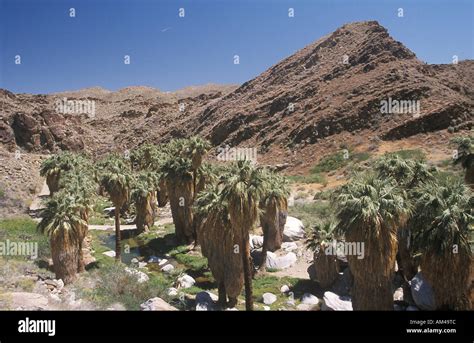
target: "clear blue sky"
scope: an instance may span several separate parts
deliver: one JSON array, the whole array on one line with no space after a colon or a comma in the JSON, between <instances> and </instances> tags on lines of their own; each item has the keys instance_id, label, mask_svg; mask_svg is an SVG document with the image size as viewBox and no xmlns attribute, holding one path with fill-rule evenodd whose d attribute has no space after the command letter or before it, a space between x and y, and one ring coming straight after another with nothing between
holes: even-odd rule
<instances>
[{"instance_id":1,"label":"clear blue sky","mask_svg":"<svg viewBox=\"0 0 474 343\"><path fill-rule=\"evenodd\" d=\"M322 36L333 31L345 23L364 20L376 20L389 29L390 34L417 54L419 58L430 63L450 63L454 54L461 59L474 59L474 1L468 0L200 0L0 0L0 87L16 92L45 93L99 86L112 90L135 85L145 85L167 90L174 90L190 85L209 83L242 83L256 76L272 65ZM288 7L295 8L295 18L288 18ZM124 55L131 55L131 65L124 65ZM180 7L185 8L185 18L180 18L177 12ZM399 7L404 8L404 18L399 18L396 12ZM233 65L234 54L240 55L240 65ZM70 19L68 10L75 7L76 17ZM15 65L15 55L21 55L21 65Z\"/></svg>"}]
</instances>

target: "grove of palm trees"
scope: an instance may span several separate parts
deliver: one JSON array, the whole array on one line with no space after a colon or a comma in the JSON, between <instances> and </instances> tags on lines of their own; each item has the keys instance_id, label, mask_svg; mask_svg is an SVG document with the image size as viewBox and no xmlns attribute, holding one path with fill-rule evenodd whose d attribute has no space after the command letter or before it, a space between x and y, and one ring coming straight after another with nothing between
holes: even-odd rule
<instances>
[{"instance_id":1,"label":"grove of palm trees","mask_svg":"<svg viewBox=\"0 0 474 343\"><path fill-rule=\"evenodd\" d=\"M247 160L220 161L213 158L213 146L203 138L176 139L164 144L144 144L126 153L116 153L95 157L67 152L51 155L42 162L41 171L50 190L38 215L37 231L49 239L50 269L55 278L93 303L110 305L112 295L123 299L125 308L180 309L232 309L365 310L390 311L410 307L419 309L472 310L472 233L474 222L472 185L469 178L473 147L472 135L452 141L456 154L442 166L436 166L422 156L401 151L374 156L351 164L346 182L316 193L310 205L299 199L297 192L303 183L268 166L256 165ZM290 238L294 216L302 216L306 229L305 238ZM308 257L309 280L295 270ZM94 278L95 290L83 291L83 283ZM279 266L275 261L284 261L294 255L296 260ZM320 168L333 157L319 161ZM158 299L168 305L154 305ZM308 305L307 297L317 299ZM275 301L271 296L281 292ZM337 298L343 305L334 304Z\"/></svg>"}]
</instances>

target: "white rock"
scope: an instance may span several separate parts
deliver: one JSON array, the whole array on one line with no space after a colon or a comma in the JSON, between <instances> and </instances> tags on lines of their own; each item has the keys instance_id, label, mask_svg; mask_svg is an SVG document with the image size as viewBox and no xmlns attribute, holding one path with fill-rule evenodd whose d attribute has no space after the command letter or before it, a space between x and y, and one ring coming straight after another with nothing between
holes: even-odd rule
<instances>
[{"instance_id":1,"label":"white rock","mask_svg":"<svg viewBox=\"0 0 474 343\"><path fill-rule=\"evenodd\" d=\"M57 291L61 291L64 287L64 283L62 279L58 279L57 281L56 279L56 288L59 290Z\"/></svg>"},{"instance_id":2,"label":"white rock","mask_svg":"<svg viewBox=\"0 0 474 343\"><path fill-rule=\"evenodd\" d=\"M160 267L161 266L162 266L166 264L167 262L168 264L168 259L162 259L158 262Z\"/></svg>"},{"instance_id":3,"label":"white rock","mask_svg":"<svg viewBox=\"0 0 474 343\"><path fill-rule=\"evenodd\" d=\"M132 258L130 262L132 264L138 264L139 262L140 261L136 258Z\"/></svg>"},{"instance_id":4,"label":"white rock","mask_svg":"<svg viewBox=\"0 0 474 343\"><path fill-rule=\"evenodd\" d=\"M188 288L192 287L195 283L195 279L190 276L186 274L177 279L177 282L178 288Z\"/></svg>"},{"instance_id":5,"label":"white rock","mask_svg":"<svg viewBox=\"0 0 474 343\"><path fill-rule=\"evenodd\" d=\"M139 271L135 269L130 268L126 267L128 268L125 268L125 271L131 275L135 276L137 279L138 283L143 283L148 281L149 279L148 275L143 272Z\"/></svg>"},{"instance_id":6,"label":"white rock","mask_svg":"<svg viewBox=\"0 0 474 343\"><path fill-rule=\"evenodd\" d=\"M272 293L267 293L269 292L265 293L264 293L262 297L263 297L263 302L264 304L269 305L273 304L277 299L276 295Z\"/></svg>"},{"instance_id":7,"label":"white rock","mask_svg":"<svg viewBox=\"0 0 474 343\"><path fill-rule=\"evenodd\" d=\"M297 305L296 309L300 311L309 311L313 309L314 305L306 304L301 304Z\"/></svg>"},{"instance_id":8,"label":"white rock","mask_svg":"<svg viewBox=\"0 0 474 343\"><path fill-rule=\"evenodd\" d=\"M170 264L168 264L164 266L161 269L162 272L168 273L172 271L173 269L174 271L174 266Z\"/></svg>"},{"instance_id":9,"label":"white rock","mask_svg":"<svg viewBox=\"0 0 474 343\"><path fill-rule=\"evenodd\" d=\"M195 297L196 305L196 311L210 311L214 310L214 301L211 296L212 295L208 292L204 291L196 294L196 299Z\"/></svg>"},{"instance_id":10,"label":"white rock","mask_svg":"<svg viewBox=\"0 0 474 343\"><path fill-rule=\"evenodd\" d=\"M224 310L229 311L240 311L236 308L235 307L231 308L227 308Z\"/></svg>"},{"instance_id":11,"label":"white rock","mask_svg":"<svg viewBox=\"0 0 474 343\"><path fill-rule=\"evenodd\" d=\"M178 295L178 290L176 288L172 287L167 289L167 295L171 297L174 297Z\"/></svg>"},{"instance_id":12,"label":"white rock","mask_svg":"<svg viewBox=\"0 0 474 343\"><path fill-rule=\"evenodd\" d=\"M270 307L268 306L263 306L263 309L266 311L270 311Z\"/></svg>"},{"instance_id":13,"label":"white rock","mask_svg":"<svg viewBox=\"0 0 474 343\"><path fill-rule=\"evenodd\" d=\"M267 252L266 263L266 267L270 269L274 269L278 270L287 268L294 264L297 260L297 259L296 255L292 252L290 252L286 255L282 256L278 256L274 253L270 252Z\"/></svg>"},{"instance_id":14,"label":"white rock","mask_svg":"<svg viewBox=\"0 0 474 343\"><path fill-rule=\"evenodd\" d=\"M263 245L264 237L262 236L254 235L250 235L251 248L254 249L258 249L262 247Z\"/></svg>"},{"instance_id":15,"label":"white rock","mask_svg":"<svg viewBox=\"0 0 474 343\"><path fill-rule=\"evenodd\" d=\"M162 259L158 257L153 255L154 256L150 256L148 260L148 263L159 263L161 260Z\"/></svg>"},{"instance_id":16,"label":"white rock","mask_svg":"<svg viewBox=\"0 0 474 343\"><path fill-rule=\"evenodd\" d=\"M104 208L103 211L104 213L111 214L114 210L115 212L115 207L106 207L108 208Z\"/></svg>"},{"instance_id":17,"label":"white rock","mask_svg":"<svg viewBox=\"0 0 474 343\"><path fill-rule=\"evenodd\" d=\"M323 298L324 302L322 308L322 310L331 311L351 311L353 310L352 305L352 303L349 297L341 297L334 293L328 291L324 293L324 297Z\"/></svg>"},{"instance_id":18,"label":"white rock","mask_svg":"<svg viewBox=\"0 0 474 343\"><path fill-rule=\"evenodd\" d=\"M401 287L399 288L398 288L394 291L393 298L394 301L403 301L404 297L403 288Z\"/></svg>"},{"instance_id":19,"label":"white rock","mask_svg":"<svg viewBox=\"0 0 474 343\"><path fill-rule=\"evenodd\" d=\"M288 216L284 227L283 236L283 240L284 242L288 242L300 240L304 238L305 237L305 233L304 226L301 220L298 219L290 216Z\"/></svg>"},{"instance_id":20,"label":"white rock","mask_svg":"<svg viewBox=\"0 0 474 343\"><path fill-rule=\"evenodd\" d=\"M290 291L290 289L288 285L282 285L280 289L281 293L286 293Z\"/></svg>"},{"instance_id":21,"label":"white rock","mask_svg":"<svg viewBox=\"0 0 474 343\"><path fill-rule=\"evenodd\" d=\"M141 310L146 311L177 311L177 309L173 306L169 304L162 299L158 297L156 297L146 301L146 302L140 305Z\"/></svg>"},{"instance_id":22,"label":"white rock","mask_svg":"<svg viewBox=\"0 0 474 343\"><path fill-rule=\"evenodd\" d=\"M56 294L51 294L49 295L50 299L52 299L54 301L59 303L60 301L61 303L61 298Z\"/></svg>"},{"instance_id":23,"label":"white rock","mask_svg":"<svg viewBox=\"0 0 474 343\"><path fill-rule=\"evenodd\" d=\"M107 255L106 256L114 258L116 254L115 255L115 251L110 250L110 251L103 252L103 255Z\"/></svg>"},{"instance_id":24,"label":"white rock","mask_svg":"<svg viewBox=\"0 0 474 343\"><path fill-rule=\"evenodd\" d=\"M281 248L286 251L289 252L293 251L298 249L298 247L296 243L294 242L283 242Z\"/></svg>"},{"instance_id":25,"label":"white rock","mask_svg":"<svg viewBox=\"0 0 474 343\"><path fill-rule=\"evenodd\" d=\"M139 262L138 264L138 268L143 268L147 266L147 263L145 262Z\"/></svg>"},{"instance_id":26,"label":"white rock","mask_svg":"<svg viewBox=\"0 0 474 343\"><path fill-rule=\"evenodd\" d=\"M316 305L319 303L319 299L315 296L309 293L304 293L301 299L301 303L303 304L312 305Z\"/></svg>"}]
</instances>

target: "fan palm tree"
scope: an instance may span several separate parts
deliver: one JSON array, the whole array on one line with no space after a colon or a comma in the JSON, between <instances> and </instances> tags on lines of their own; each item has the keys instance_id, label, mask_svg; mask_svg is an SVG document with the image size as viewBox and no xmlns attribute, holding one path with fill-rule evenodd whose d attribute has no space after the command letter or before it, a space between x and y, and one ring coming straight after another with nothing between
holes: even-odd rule
<instances>
[{"instance_id":1,"label":"fan palm tree","mask_svg":"<svg viewBox=\"0 0 474 343\"><path fill-rule=\"evenodd\" d=\"M128 163L118 155L111 155L99 163L98 178L99 183L107 193L115 207L114 213L115 215L115 220L116 260L121 261L121 243L120 220L120 212L125 203L127 203L129 199L132 177L129 163Z\"/></svg>"},{"instance_id":2,"label":"fan palm tree","mask_svg":"<svg viewBox=\"0 0 474 343\"><path fill-rule=\"evenodd\" d=\"M79 243L82 236L81 227L88 224L84 220L81 215L85 210L83 204L78 200L76 196L65 190L56 193L47 203L41 214L42 219L37 228L43 233L48 235L50 242L54 269L57 279L62 279L65 284L72 283L76 278L79 261Z\"/></svg>"},{"instance_id":3,"label":"fan palm tree","mask_svg":"<svg viewBox=\"0 0 474 343\"><path fill-rule=\"evenodd\" d=\"M163 165L161 170L166 181L166 187L168 192L173 220L175 226L177 242L181 244L191 244L195 239L195 235L193 221L193 212L192 210L194 195L192 165L191 160L183 157L170 157Z\"/></svg>"},{"instance_id":4,"label":"fan palm tree","mask_svg":"<svg viewBox=\"0 0 474 343\"><path fill-rule=\"evenodd\" d=\"M52 155L42 162L40 169L40 175L46 178L46 182L50 191L51 196L52 195L59 190L60 177L62 173L72 170L74 168L84 164L83 160L79 155L66 151L58 154Z\"/></svg>"},{"instance_id":5,"label":"fan palm tree","mask_svg":"<svg viewBox=\"0 0 474 343\"><path fill-rule=\"evenodd\" d=\"M474 190L474 135L470 135L472 136L458 137L453 140L457 145L457 155L453 162L456 164L460 164L465 170L465 182Z\"/></svg>"},{"instance_id":6,"label":"fan palm tree","mask_svg":"<svg viewBox=\"0 0 474 343\"><path fill-rule=\"evenodd\" d=\"M427 166L424 162L404 159L396 155L386 155L377 161L375 168L378 173L378 178L385 179L391 178L405 191L407 202L412 203L419 198L418 186L434 181L434 175L436 168ZM412 240L412 226L413 228L412 218L416 217L416 213L412 213L412 217L408 218L406 225L398 227L398 260L406 282L405 286L408 290L408 281L412 279L418 271L418 264L415 260L413 248L410 244Z\"/></svg>"},{"instance_id":7,"label":"fan palm tree","mask_svg":"<svg viewBox=\"0 0 474 343\"><path fill-rule=\"evenodd\" d=\"M468 282L472 259L472 255L469 241L474 221L474 195L461 181L448 178L444 180L440 180L435 184L428 184L423 186L416 204L416 218L417 229L414 233L414 244L416 251L421 253L421 271L433 288L436 306L441 309L470 309L468 292L469 286Z\"/></svg>"},{"instance_id":8,"label":"fan palm tree","mask_svg":"<svg viewBox=\"0 0 474 343\"><path fill-rule=\"evenodd\" d=\"M245 160L240 160L235 163L230 176L225 182L222 192L222 197L228 204L229 217L233 232L241 231L238 236L242 238L238 248L241 255L244 273L246 310L253 310L252 285L253 269L253 265L250 254L249 236L249 232L254 228L259 215L259 204L264 188L264 179L262 176L261 171L253 167L249 161Z\"/></svg>"},{"instance_id":9,"label":"fan palm tree","mask_svg":"<svg viewBox=\"0 0 474 343\"><path fill-rule=\"evenodd\" d=\"M263 194L259 205L262 212L260 216L260 222L263 230L264 242L263 240L262 257L260 267L262 271L265 267L267 251L275 251L281 247L283 240L283 232L288 212L288 208L287 199L289 195L288 187L285 179L274 172L266 171L262 173L265 181L264 185Z\"/></svg>"},{"instance_id":10,"label":"fan palm tree","mask_svg":"<svg viewBox=\"0 0 474 343\"><path fill-rule=\"evenodd\" d=\"M156 173L148 171L141 171L133 181L131 192L131 199L134 201L136 209L136 222L138 235L139 234L146 231L153 226L155 220L156 210L156 201L155 192L158 182L158 177Z\"/></svg>"},{"instance_id":11,"label":"fan palm tree","mask_svg":"<svg viewBox=\"0 0 474 343\"><path fill-rule=\"evenodd\" d=\"M307 244L308 248L314 251L314 261L313 263L316 279L323 289L329 289L337 279L339 271L337 260L336 249L334 245L337 241L337 237L335 233L336 223L331 220L326 220L314 226L311 234L307 240ZM327 248L332 246L332 249L331 253L327 253Z\"/></svg>"},{"instance_id":12,"label":"fan palm tree","mask_svg":"<svg viewBox=\"0 0 474 343\"><path fill-rule=\"evenodd\" d=\"M75 201L79 206L79 214L82 220L76 229L78 242L78 273L85 271L85 263L83 253L83 245L88 233L88 225L90 212L92 211L92 201L96 189L96 185L94 181L92 169L86 168L82 168L80 167L66 173L61 177L60 188L65 190L66 194L73 194Z\"/></svg>"},{"instance_id":13,"label":"fan palm tree","mask_svg":"<svg viewBox=\"0 0 474 343\"><path fill-rule=\"evenodd\" d=\"M192 164L193 178L193 189L195 196L197 193L196 189L197 181L197 174L198 170L202 164L203 157L204 157L211 147L210 143L206 140L198 136L193 136L186 141L185 145L185 149L186 153L191 160Z\"/></svg>"},{"instance_id":14,"label":"fan palm tree","mask_svg":"<svg viewBox=\"0 0 474 343\"><path fill-rule=\"evenodd\" d=\"M198 194L195 205L197 215L203 218L203 223L198 228L197 235L198 241L201 245L202 254L207 257L209 267L218 285L219 302L222 307L234 307L237 303L237 297L241 293L244 282L243 264L243 260L235 247L240 245L243 239L242 234L242 230L235 230L230 221L228 204L222 196L222 186L217 184L213 184ZM229 300L227 303L227 296Z\"/></svg>"},{"instance_id":15,"label":"fan palm tree","mask_svg":"<svg viewBox=\"0 0 474 343\"><path fill-rule=\"evenodd\" d=\"M341 188L335 199L336 216L339 223L337 227L338 234L345 234L345 243L354 244L364 244L364 258L360 259L352 254L347 256L350 269L354 277L354 284L352 292L353 300L353 309L358 310L393 310L393 298L391 290L391 282L394 270L397 247L397 228L403 225L409 214L408 205L402 192L390 179L386 180L377 179L373 174L365 178L357 178Z\"/></svg>"}]
</instances>

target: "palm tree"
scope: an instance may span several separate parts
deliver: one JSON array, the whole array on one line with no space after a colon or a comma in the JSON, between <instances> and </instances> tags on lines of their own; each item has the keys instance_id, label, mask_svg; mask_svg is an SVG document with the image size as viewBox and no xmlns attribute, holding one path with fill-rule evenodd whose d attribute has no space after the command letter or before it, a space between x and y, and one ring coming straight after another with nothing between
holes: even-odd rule
<instances>
[{"instance_id":1,"label":"palm tree","mask_svg":"<svg viewBox=\"0 0 474 343\"><path fill-rule=\"evenodd\" d=\"M274 251L280 248L283 241L283 232L288 212L288 208L287 199L289 195L289 192L286 180L282 177L275 173L270 171L266 171L262 173L265 180L262 198L261 198L259 206L262 211L260 217L260 221L263 231L264 239L262 251L262 257L260 266L260 270L264 270L266 261L267 251Z\"/></svg>"},{"instance_id":2,"label":"palm tree","mask_svg":"<svg viewBox=\"0 0 474 343\"><path fill-rule=\"evenodd\" d=\"M449 178L440 180L435 184L424 185L420 191L420 196L416 204L416 219L417 229L414 233L414 244L416 251L421 253L421 271L433 288L436 306L441 309L445 308L459 310L465 310L470 309L470 302L468 294L469 285L468 283L470 270L472 262L472 255L469 241L474 221L474 195L461 181Z\"/></svg>"},{"instance_id":3,"label":"palm tree","mask_svg":"<svg viewBox=\"0 0 474 343\"><path fill-rule=\"evenodd\" d=\"M418 190L418 186L434 181L434 175L436 168L427 166L424 162L420 161L408 160L402 158L397 155L387 155L376 161L375 169L378 173L378 178L385 179L391 178L404 190L407 202L412 203L420 196ZM413 228L412 218L417 215L412 212L412 216L408 219L406 225L398 227L398 262L406 282L404 287L409 288L408 281L412 279L418 271L418 264L414 257L415 253L411 244L412 238L412 226Z\"/></svg>"},{"instance_id":4,"label":"palm tree","mask_svg":"<svg viewBox=\"0 0 474 343\"><path fill-rule=\"evenodd\" d=\"M77 201L76 196L64 190L56 193L47 203L41 214L42 219L37 228L43 233L47 234L50 240L52 256L55 274L57 279L62 279L65 284L71 283L75 280L78 267L79 251L79 242L81 238L81 227L88 224L82 218L81 213L85 210L82 203Z\"/></svg>"},{"instance_id":5,"label":"palm tree","mask_svg":"<svg viewBox=\"0 0 474 343\"><path fill-rule=\"evenodd\" d=\"M131 199L134 201L136 209L136 222L138 235L139 234L146 231L154 225L156 210L156 203L155 192L158 182L158 177L156 173L148 171L141 171L134 180L131 191Z\"/></svg>"},{"instance_id":6,"label":"palm tree","mask_svg":"<svg viewBox=\"0 0 474 343\"><path fill-rule=\"evenodd\" d=\"M474 189L474 135L470 135L472 136L458 137L453 140L458 146L457 149L457 155L454 161L455 164L459 164L466 170L465 175L465 181L467 185Z\"/></svg>"},{"instance_id":7,"label":"palm tree","mask_svg":"<svg viewBox=\"0 0 474 343\"><path fill-rule=\"evenodd\" d=\"M173 220L175 227L177 241L181 244L191 244L195 239L195 235L193 221L193 212L192 210L194 195L192 165L191 160L183 157L171 157L162 165L162 172L166 181L166 186L168 193Z\"/></svg>"},{"instance_id":8,"label":"palm tree","mask_svg":"<svg viewBox=\"0 0 474 343\"><path fill-rule=\"evenodd\" d=\"M108 194L115 207L114 213L115 215L116 247L116 260L121 261L121 243L120 220L120 212L123 205L129 201L130 189L132 177L129 163L128 163L118 155L110 155L109 157L99 163L98 177L99 183Z\"/></svg>"},{"instance_id":9,"label":"palm tree","mask_svg":"<svg viewBox=\"0 0 474 343\"><path fill-rule=\"evenodd\" d=\"M237 250L241 255L244 273L246 308L248 310L253 310L252 288L253 266L250 254L249 236L249 232L254 228L259 215L259 202L261 198L264 187L264 183L261 171L253 167L249 161L245 160L240 160L235 163L230 177L225 182L222 192L222 197L228 204L229 217L233 232L241 231L238 236L242 238Z\"/></svg>"},{"instance_id":10,"label":"palm tree","mask_svg":"<svg viewBox=\"0 0 474 343\"><path fill-rule=\"evenodd\" d=\"M350 269L354 277L354 284L352 292L353 300L353 309L358 310L393 310L393 298L391 290L391 282L394 270L397 247L397 228L403 225L409 213L408 205L402 192L390 179L386 180L377 179L373 174L365 178L357 178L341 188L335 199L336 216L339 223L337 227L338 234L344 234L346 244L364 244L364 258L359 260L357 256L351 255L347 256Z\"/></svg>"},{"instance_id":11,"label":"palm tree","mask_svg":"<svg viewBox=\"0 0 474 343\"><path fill-rule=\"evenodd\" d=\"M230 221L228 204L222 196L222 186L217 184L213 184L198 194L195 206L197 215L203 218L202 225L199 226L197 233L198 241L201 245L202 254L207 257L209 267L218 285L219 302L222 307L234 307L237 303L237 297L241 293L244 282L243 261L239 253L236 253L236 247L240 246L242 239L242 230L235 230ZM227 296L229 300L227 303Z\"/></svg>"},{"instance_id":12,"label":"palm tree","mask_svg":"<svg viewBox=\"0 0 474 343\"><path fill-rule=\"evenodd\" d=\"M324 289L329 289L337 279L339 271L336 252L336 246L333 244L337 242L337 237L335 233L336 223L331 220L326 220L315 225L311 234L307 241L307 247L314 251L314 260L313 265L316 278L320 285ZM332 247L331 253L327 253L327 247Z\"/></svg>"},{"instance_id":13,"label":"palm tree","mask_svg":"<svg viewBox=\"0 0 474 343\"><path fill-rule=\"evenodd\" d=\"M195 195L197 194L196 190L197 176L197 172L200 167L202 163L203 158L208 151L211 147L210 143L206 140L205 140L198 136L194 136L185 141L185 151L186 155L190 158L192 163L193 179L193 191Z\"/></svg>"},{"instance_id":14,"label":"palm tree","mask_svg":"<svg viewBox=\"0 0 474 343\"><path fill-rule=\"evenodd\" d=\"M85 164L83 159L79 155L71 153L66 151L51 156L42 162L40 169L40 175L46 178L46 182L50 191L51 196L52 195L59 190L60 177L62 173L72 170L74 168Z\"/></svg>"},{"instance_id":15,"label":"palm tree","mask_svg":"<svg viewBox=\"0 0 474 343\"><path fill-rule=\"evenodd\" d=\"M85 263L83 253L83 244L88 232L88 225L90 212L92 211L92 201L96 189L96 185L94 181L92 169L88 168L84 168L80 167L78 168L63 174L60 183L60 188L65 190L66 193L74 196L75 201L79 206L79 214L82 220L78 225L77 230L76 228L78 243L78 273L85 271Z\"/></svg>"}]
</instances>

